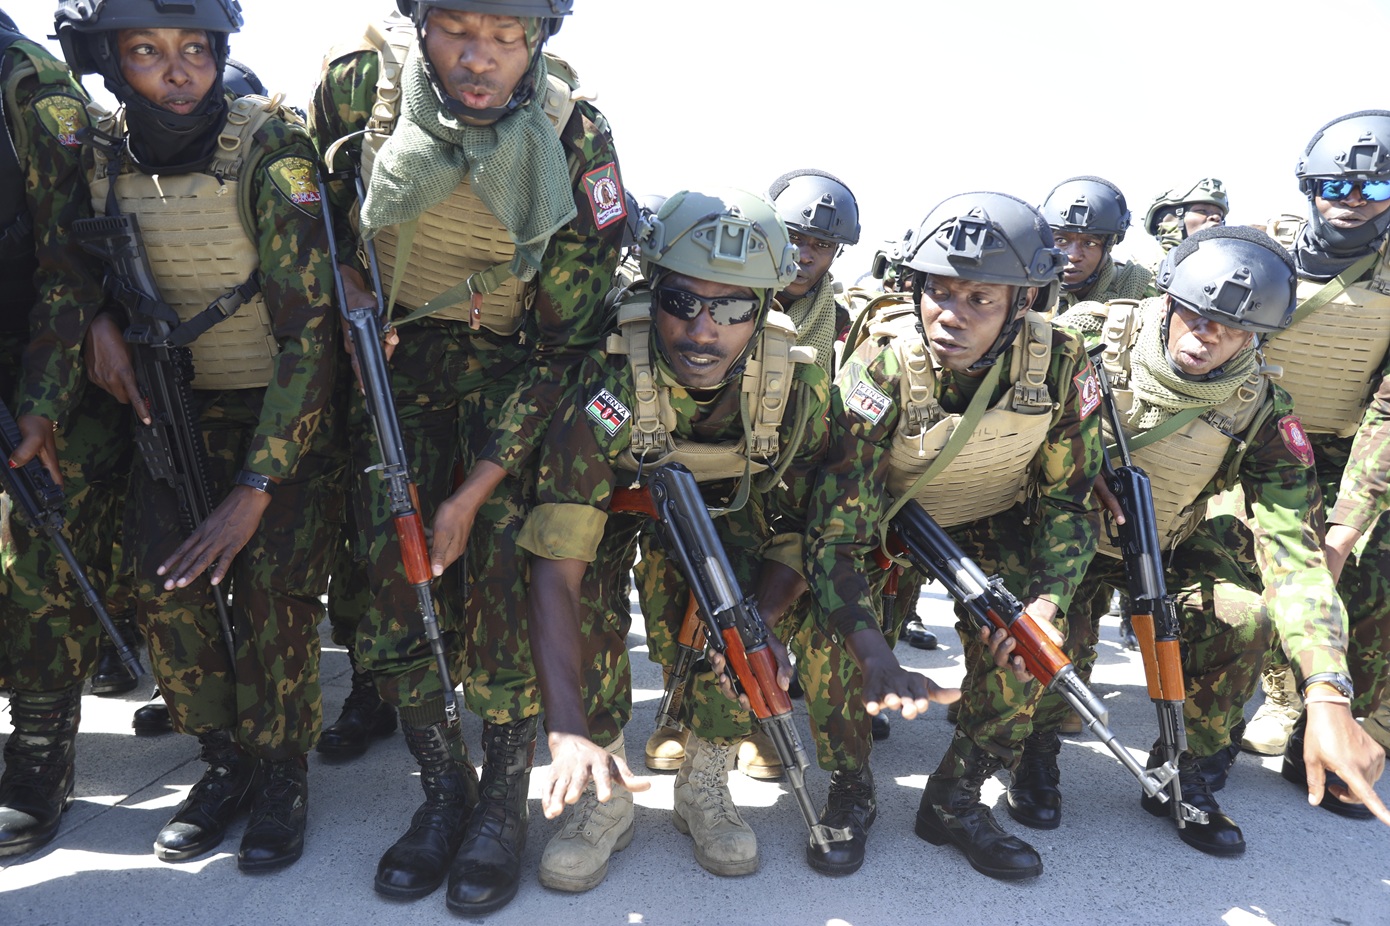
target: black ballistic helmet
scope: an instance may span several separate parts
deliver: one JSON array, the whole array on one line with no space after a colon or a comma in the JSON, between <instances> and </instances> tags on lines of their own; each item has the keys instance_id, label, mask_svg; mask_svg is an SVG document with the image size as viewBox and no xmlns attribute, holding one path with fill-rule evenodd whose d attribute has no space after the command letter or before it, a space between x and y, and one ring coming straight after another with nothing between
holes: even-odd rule
<instances>
[{"instance_id":1,"label":"black ballistic helmet","mask_svg":"<svg viewBox=\"0 0 1390 926\"><path fill-rule=\"evenodd\" d=\"M1280 245L1263 232L1243 226L1215 226L1193 233L1165 257L1156 276L1156 285L1174 300L1208 320L1261 335L1286 329L1297 306L1297 276L1292 258Z\"/></svg>"}]
</instances>

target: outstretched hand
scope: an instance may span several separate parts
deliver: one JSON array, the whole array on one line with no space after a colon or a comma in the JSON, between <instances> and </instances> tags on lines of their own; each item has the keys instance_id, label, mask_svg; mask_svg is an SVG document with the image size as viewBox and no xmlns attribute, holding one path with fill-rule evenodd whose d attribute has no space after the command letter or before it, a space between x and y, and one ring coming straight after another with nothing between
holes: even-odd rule
<instances>
[{"instance_id":1,"label":"outstretched hand","mask_svg":"<svg viewBox=\"0 0 1390 926\"><path fill-rule=\"evenodd\" d=\"M1344 801L1361 802L1383 823L1390 825L1390 811L1374 790L1374 785L1384 771L1386 757L1383 748L1364 732L1346 705L1314 702L1306 705L1308 718L1304 739L1304 760L1306 771L1309 803L1316 806L1322 802L1325 791L1330 788L1334 796ZM1346 788L1327 783L1327 772L1335 772L1346 784Z\"/></svg>"},{"instance_id":2,"label":"outstretched hand","mask_svg":"<svg viewBox=\"0 0 1390 926\"><path fill-rule=\"evenodd\" d=\"M885 709L898 711L904 719L909 720L927 712L931 703L946 704L955 703L961 696L960 689L940 687L926 676L903 667L894 659L884 661L872 660L861 666L864 680L863 699L867 713L877 716Z\"/></svg>"},{"instance_id":3,"label":"outstretched hand","mask_svg":"<svg viewBox=\"0 0 1390 926\"><path fill-rule=\"evenodd\" d=\"M615 787L622 787L634 793L650 789L650 781L635 776L623 758L613 755L587 738L576 734L562 733L549 733L548 739L552 760L550 777L541 792L542 809L546 819L554 819L562 813L566 805L573 805L578 801L589 781L593 780L595 795L600 802L607 802L612 796Z\"/></svg>"}]
</instances>

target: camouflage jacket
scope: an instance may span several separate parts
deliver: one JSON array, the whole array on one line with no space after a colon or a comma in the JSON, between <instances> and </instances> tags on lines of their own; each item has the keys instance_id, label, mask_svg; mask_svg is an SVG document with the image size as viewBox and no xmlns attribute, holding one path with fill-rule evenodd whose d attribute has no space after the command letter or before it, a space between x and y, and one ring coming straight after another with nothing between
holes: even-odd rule
<instances>
[{"instance_id":1,"label":"camouflage jacket","mask_svg":"<svg viewBox=\"0 0 1390 926\"><path fill-rule=\"evenodd\" d=\"M863 340L845 359L831 392L829 450L807 514L806 575L827 628L844 635L879 625L870 576L878 568L872 556L879 543L878 524L893 502L884 490L891 465L889 448L902 418L898 401L905 363L897 337ZM1096 376L1078 338L1066 331L1054 327L1047 386L1056 401L1046 439L1031 463L1030 505L1034 505L1031 536L1017 538L1019 559L1028 564L1029 586L1012 590L1021 600L1046 599L1065 611L1095 552L1098 526L1097 506L1091 487L1101 465L1100 419L1093 402L1085 407L1076 382ZM947 414L963 413L979 380L938 369L936 397ZM891 400L883 415L874 423L847 407L845 400L862 380ZM1012 388L1012 352L1006 352L998 362L1004 364L992 403Z\"/></svg>"},{"instance_id":2,"label":"camouflage jacket","mask_svg":"<svg viewBox=\"0 0 1390 926\"><path fill-rule=\"evenodd\" d=\"M1263 408L1257 413L1251 430L1232 441L1216 477L1201 490L1198 505L1219 492L1239 486L1244 498L1244 519L1253 533L1255 560L1269 614L1301 679L1322 672L1347 673L1347 616L1327 566L1322 545L1326 530L1322 495L1307 436L1298 425L1291 396L1272 382ZM1086 335L1089 348L1100 339L1097 332ZM1239 454L1239 468L1231 472Z\"/></svg>"},{"instance_id":3,"label":"camouflage jacket","mask_svg":"<svg viewBox=\"0 0 1390 926\"><path fill-rule=\"evenodd\" d=\"M1142 299L1160 295L1154 284L1154 273L1137 262L1117 262L1108 254L1104 259L1100 273L1096 280L1084 293L1061 290L1055 314L1066 312L1080 302L1085 301L1107 302L1118 299Z\"/></svg>"},{"instance_id":4,"label":"camouflage jacket","mask_svg":"<svg viewBox=\"0 0 1390 926\"><path fill-rule=\"evenodd\" d=\"M540 449L537 501L517 542L535 555L553 559L580 559L592 562L604 529L614 488L631 484L639 476L629 468L634 392L632 367L626 355L592 356L582 364L578 380L561 403ZM754 474L748 509L756 509L771 531L762 558L781 562L799 573L803 571L801 554L808 494L826 445L825 415L829 399L829 379L817 364L799 364L795 367L798 386L780 427L781 447L789 447L800 424L804 433L778 486L766 488L770 473ZM660 359L654 361L658 389L666 392L676 417L675 436L694 443L736 440L744 435L738 380L708 397L682 387ZM715 504L726 504L737 492L733 479L706 484L705 497Z\"/></svg>"},{"instance_id":5,"label":"camouflage jacket","mask_svg":"<svg viewBox=\"0 0 1390 926\"><path fill-rule=\"evenodd\" d=\"M24 63L32 63L36 73L6 80L4 108L21 170L25 175L25 201L33 230L36 299L28 315L22 380L17 397L16 415L39 415L57 421L72 404L83 377L81 351L86 329L103 302L100 281L90 261L68 235L72 221L90 215L90 198L81 165L78 132L87 127L86 96L64 65L34 42L18 41L5 53L10 74ZM0 319L0 327L19 335L26 327L25 319Z\"/></svg>"},{"instance_id":6,"label":"camouflage jacket","mask_svg":"<svg viewBox=\"0 0 1390 926\"><path fill-rule=\"evenodd\" d=\"M332 302L334 284L327 249L327 236L316 197L292 196L294 189L281 179L287 175L302 177L306 166L315 163L316 153L305 133L279 118L271 118L250 138L249 149L259 154L258 169L240 182L251 184L250 200L261 289L279 348L270 384L266 387L259 421L248 447L243 469L279 479L293 476L304 451L329 414L335 379L334 353L338 330ZM219 295L209 292L209 301Z\"/></svg>"},{"instance_id":7,"label":"camouflage jacket","mask_svg":"<svg viewBox=\"0 0 1390 926\"><path fill-rule=\"evenodd\" d=\"M626 215L605 219L601 228L583 176L611 167L614 179L621 183L613 140L606 118L589 102L579 101L559 136L570 161L577 217L551 237L538 278L535 301L517 335L507 339L487 332L474 334L498 342L508 375L514 377L517 385L479 459L488 459L515 473L538 447L556 406L585 355L597 346L604 327L603 303L620 257ZM380 56L370 51L355 51L330 61L311 102L310 128L322 152L335 140L366 127L375 98ZM345 227L339 233L344 258L356 250L355 239ZM430 320L459 330L464 337L472 334L467 323ZM347 217L347 193L333 191L344 200L334 214Z\"/></svg>"}]
</instances>

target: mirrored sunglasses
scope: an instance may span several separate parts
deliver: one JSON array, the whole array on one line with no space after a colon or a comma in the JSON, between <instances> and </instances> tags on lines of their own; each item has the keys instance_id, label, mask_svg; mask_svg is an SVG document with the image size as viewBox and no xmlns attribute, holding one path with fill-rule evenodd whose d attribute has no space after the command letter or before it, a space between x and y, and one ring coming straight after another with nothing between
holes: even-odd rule
<instances>
[{"instance_id":1,"label":"mirrored sunglasses","mask_svg":"<svg viewBox=\"0 0 1390 926\"><path fill-rule=\"evenodd\" d=\"M690 321L698 316L702 308L707 309L712 319L719 325L729 325L747 322L755 316L761 304L760 299L748 297L719 297L706 299L684 290L665 286L657 286L654 291L658 307L669 315L684 321Z\"/></svg>"},{"instance_id":2,"label":"mirrored sunglasses","mask_svg":"<svg viewBox=\"0 0 1390 926\"><path fill-rule=\"evenodd\" d=\"M1382 202L1390 200L1390 180L1357 181L1345 180L1320 180L1318 197L1330 201L1339 201L1347 198L1354 188L1360 188L1362 198L1371 202Z\"/></svg>"}]
</instances>

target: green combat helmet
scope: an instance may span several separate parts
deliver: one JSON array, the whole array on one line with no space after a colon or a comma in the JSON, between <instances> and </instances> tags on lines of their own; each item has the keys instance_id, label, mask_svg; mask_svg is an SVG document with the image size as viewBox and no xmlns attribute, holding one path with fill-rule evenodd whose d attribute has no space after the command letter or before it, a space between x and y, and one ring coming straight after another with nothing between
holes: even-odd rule
<instances>
[{"instance_id":1,"label":"green combat helmet","mask_svg":"<svg viewBox=\"0 0 1390 926\"><path fill-rule=\"evenodd\" d=\"M1229 213L1229 199L1221 180L1214 178L1202 178L1189 187L1174 188L1160 194L1149 207L1144 222L1146 231L1161 242L1166 252L1180 243L1187 235L1183 219L1188 206L1199 204L1208 204L1219 208L1224 216Z\"/></svg>"},{"instance_id":2,"label":"green combat helmet","mask_svg":"<svg viewBox=\"0 0 1390 926\"><path fill-rule=\"evenodd\" d=\"M427 70L441 105L456 116L464 117L471 121L491 122L510 114L530 101L536 92L534 73L545 42L559 30L565 17L572 13L573 0L396 0L397 10L415 23L420 48L424 48L424 25L431 8L515 17L525 22L534 21L536 27L527 26L527 41L531 46L531 58L526 74L513 92L512 96L504 105L485 109L470 109L446 93L432 62L426 58Z\"/></svg>"},{"instance_id":3,"label":"green combat helmet","mask_svg":"<svg viewBox=\"0 0 1390 926\"><path fill-rule=\"evenodd\" d=\"M916 272L912 287L919 299L925 276L932 275L1016 286L1014 314L987 353L970 368L972 372L990 367L1012 343L1022 325L1029 287L1041 290L1032 304L1046 308L1056 300L1060 274L1067 261L1055 244L1052 230L1035 207L1010 195L990 192L971 192L950 197L935 208L921 224L907 248L905 266Z\"/></svg>"}]
</instances>

